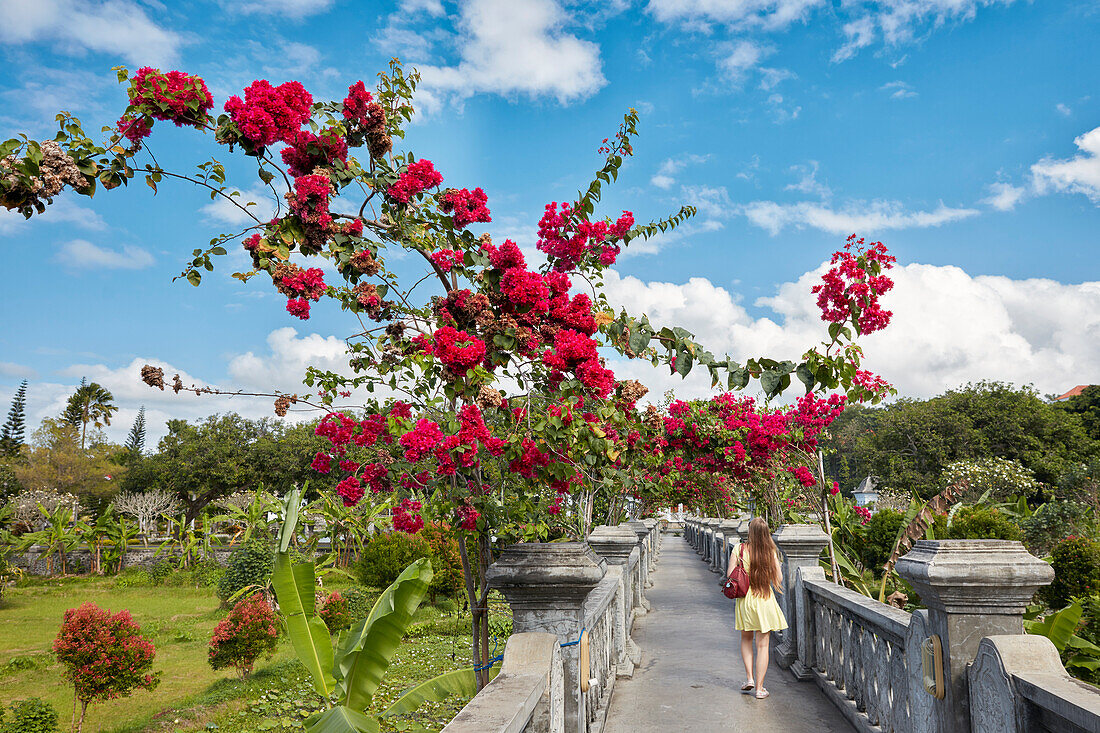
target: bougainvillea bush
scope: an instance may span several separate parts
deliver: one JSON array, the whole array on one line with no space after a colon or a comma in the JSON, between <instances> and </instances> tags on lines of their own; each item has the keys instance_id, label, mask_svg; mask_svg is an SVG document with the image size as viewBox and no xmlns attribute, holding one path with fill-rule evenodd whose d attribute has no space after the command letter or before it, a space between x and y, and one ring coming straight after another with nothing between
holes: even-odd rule
<instances>
[{"instance_id":1,"label":"bougainvillea bush","mask_svg":"<svg viewBox=\"0 0 1100 733\"><path fill-rule=\"evenodd\" d=\"M54 654L65 669L66 676L73 685L76 699L80 706L80 716L76 729L81 730L88 705L94 702L128 696L138 689L152 690L158 685L160 673L151 671L155 653L154 645L141 634L141 630L126 609L113 615L89 602L77 608L67 610L64 615L64 621L53 645Z\"/></svg>"},{"instance_id":2,"label":"bougainvillea bush","mask_svg":"<svg viewBox=\"0 0 1100 733\"><path fill-rule=\"evenodd\" d=\"M208 662L215 671L233 666L242 678L249 676L259 656L272 656L276 648L278 635L278 621L274 611L261 594L255 594L237 603L225 618L216 625L209 645Z\"/></svg>"},{"instance_id":3,"label":"bougainvillea bush","mask_svg":"<svg viewBox=\"0 0 1100 733\"><path fill-rule=\"evenodd\" d=\"M681 376L704 369L714 384L736 391L756 380L768 400L782 393L796 377L808 391L841 390L853 399L878 401L891 388L861 368L856 336L885 327L890 315L878 302L892 284L885 273L894 262L882 245L852 238L836 256L817 294L830 338L795 362L759 357L740 362L711 354L682 327L654 325L611 304L603 290L603 274L632 242L669 232L696 212L690 205L661 220L640 224L630 210L596 214L602 196L633 152L639 116L631 109L615 134L598 146L602 161L592 181L569 200L548 202L537 227L537 254L477 232L493 219L491 196L474 181L454 180L428 158L396 148L413 113L412 97L418 78L394 61L372 90L357 80L339 100L317 101L299 82L257 80L222 104L215 102L201 78L182 72L143 68L133 76L119 68L130 100L104 145L90 139L73 116L59 114L59 132L53 141L11 140L0 145L0 203L29 217L41 212L65 188L82 195L127 184L141 175L154 193L165 180L187 180L239 209L251 223L194 251L181 277L197 286L231 243L244 248L252 267L233 276L245 282L258 278L285 297L286 318L309 319L315 307L338 307L349 314L348 369L342 373L307 369L308 394L272 394L276 414L284 416L293 405L318 407L327 413L316 431L329 445L312 460L313 469L337 479L336 492L347 506L379 493L396 493L393 528L416 533L428 520L448 523L456 536L473 623L473 658L483 667L489 655L485 573L493 558L493 544L567 536L582 538L596 521L619 522L628 499L673 490L662 447L664 424L637 410L647 388L632 380L618 381L606 358L612 354L646 360ZM273 213L253 210L233 194L253 184L227 182L225 167L212 157L191 174L161 168L150 149L152 131L166 123L194 130L215 151L246 156L278 205ZM148 364L142 378L154 388L216 392L212 387L189 386ZM739 460L732 434L752 427L731 427L721 460L734 470ZM327 278L321 260L340 275Z\"/></svg>"}]
</instances>

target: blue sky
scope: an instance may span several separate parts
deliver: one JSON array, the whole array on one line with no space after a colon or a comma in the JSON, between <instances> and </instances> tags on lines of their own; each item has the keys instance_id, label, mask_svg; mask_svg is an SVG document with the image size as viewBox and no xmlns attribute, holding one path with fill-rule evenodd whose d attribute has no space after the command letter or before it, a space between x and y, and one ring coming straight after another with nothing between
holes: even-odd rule
<instances>
[{"instance_id":1,"label":"blue sky","mask_svg":"<svg viewBox=\"0 0 1100 733\"><path fill-rule=\"evenodd\" d=\"M658 321L686 325L717 353L795 357L823 335L808 288L849 232L884 241L899 258L893 327L866 340L868 363L909 396L927 396L974 379L1003 379L1053 393L1100 379L1100 102L1095 83L1100 63L1100 3L1005 2L994 0L652 0L591 3L562 0L413 0L361 3L339 0L184 2L0 0L0 135L49 135L56 109L69 109L92 131L117 119L125 98L110 69L114 65L174 67L204 76L219 106L255 78L301 81L318 98L338 99L360 77L369 83L394 54L423 71L419 116L406 142L418 156L431 158L450 185L485 187L494 219L489 231L531 248L544 203L571 199L600 161L596 149L632 105L642 117L637 153L603 203L608 216L630 208L639 219L664 216L690 203L700 214L679 232L628 251L608 280L613 299ZM30 380L29 417L55 414L83 374L110 387L122 408L110 435L121 439L139 405L147 404L155 437L165 419L233 409L255 416L270 414L269 404L154 393L135 379L142 362L162 363L195 381L223 386L296 388L306 362L337 367L350 324L334 307L318 307L308 323L286 315L280 298L257 280L244 286L227 276L244 261L235 252L199 290L172 280L191 250L234 224L229 212L183 184L163 184L157 197L140 182L126 190L65 199L31 223L0 212L0 236L10 277L0 313L0 407L23 377ZM248 193L257 187L247 165L195 134L160 125L149 142L163 164L184 169L213 155L229 164L233 183ZM674 381L642 364L618 363L615 372L690 395L706 392L704 380Z\"/></svg>"}]
</instances>

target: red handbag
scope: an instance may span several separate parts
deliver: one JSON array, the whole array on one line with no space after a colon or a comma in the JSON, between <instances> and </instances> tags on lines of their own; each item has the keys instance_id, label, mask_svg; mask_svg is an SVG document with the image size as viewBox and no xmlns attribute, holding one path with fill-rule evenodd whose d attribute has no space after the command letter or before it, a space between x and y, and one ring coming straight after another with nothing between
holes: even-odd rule
<instances>
[{"instance_id":1,"label":"red handbag","mask_svg":"<svg viewBox=\"0 0 1100 733\"><path fill-rule=\"evenodd\" d=\"M722 592L727 598L734 599L742 598L746 596L749 588L749 579L748 574L743 566L743 554L744 544L739 547L738 559L737 563L727 578L722 588Z\"/></svg>"}]
</instances>

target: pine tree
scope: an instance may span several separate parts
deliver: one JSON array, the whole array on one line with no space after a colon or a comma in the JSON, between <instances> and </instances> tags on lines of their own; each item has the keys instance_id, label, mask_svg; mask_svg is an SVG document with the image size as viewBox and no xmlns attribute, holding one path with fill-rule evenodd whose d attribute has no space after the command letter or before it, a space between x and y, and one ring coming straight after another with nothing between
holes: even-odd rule
<instances>
[{"instance_id":1,"label":"pine tree","mask_svg":"<svg viewBox=\"0 0 1100 733\"><path fill-rule=\"evenodd\" d=\"M27 380L23 380L15 395L6 421L0 429L0 453L8 455L16 455L25 441L25 403L27 384Z\"/></svg>"},{"instance_id":2,"label":"pine tree","mask_svg":"<svg viewBox=\"0 0 1100 733\"><path fill-rule=\"evenodd\" d=\"M131 463L141 457L144 451L145 445L146 433L145 412L144 405L142 405L130 431L125 447L128 452Z\"/></svg>"},{"instance_id":3,"label":"pine tree","mask_svg":"<svg viewBox=\"0 0 1100 733\"><path fill-rule=\"evenodd\" d=\"M76 427L80 427L83 419L83 411L82 407L75 398L76 395L87 389L87 378L83 376L81 382L75 394L69 398L65 409L61 415L62 419Z\"/></svg>"}]
</instances>

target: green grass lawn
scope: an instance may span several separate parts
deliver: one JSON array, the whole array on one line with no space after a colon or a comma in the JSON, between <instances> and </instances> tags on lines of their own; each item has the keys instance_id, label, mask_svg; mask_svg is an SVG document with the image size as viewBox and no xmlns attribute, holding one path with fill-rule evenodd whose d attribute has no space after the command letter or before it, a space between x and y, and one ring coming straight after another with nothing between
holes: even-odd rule
<instances>
[{"instance_id":1,"label":"green grass lawn","mask_svg":"<svg viewBox=\"0 0 1100 733\"><path fill-rule=\"evenodd\" d=\"M62 729L67 730L74 696L50 650L66 609L91 601L112 611L127 609L157 647L154 669L162 672L160 685L154 692L140 691L128 698L91 705L83 730L96 733L142 733L154 731L246 731L301 728L300 721L322 703L309 688L308 675L295 659L288 641L281 639L274 658L259 662L253 678L241 681L232 671L214 672L207 664L207 647L214 627L224 614L212 589L183 586L119 587L112 578L68 578L7 588L0 606L0 705L35 695L52 703L61 715ZM377 710L383 708L413 684L444 671L469 666L469 644L465 617L447 617L431 607L422 608L409 638L398 651L376 701ZM441 704L426 705L411 719L430 730L439 730L466 701L456 700ZM389 730L404 730L411 721L399 721Z\"/></svg>"}]
</instances>

